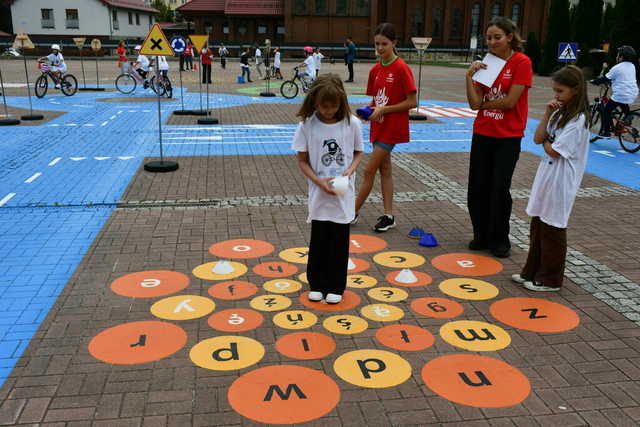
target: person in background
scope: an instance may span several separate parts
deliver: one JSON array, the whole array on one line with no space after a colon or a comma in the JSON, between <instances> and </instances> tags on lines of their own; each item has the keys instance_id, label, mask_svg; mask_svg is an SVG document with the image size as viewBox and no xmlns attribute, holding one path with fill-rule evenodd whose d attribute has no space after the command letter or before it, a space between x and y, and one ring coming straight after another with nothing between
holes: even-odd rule
<instances>
[{"instance_id":1,"label":"person in background","mask_svg":"<svg viewBox=\"0 0 640 427\"><path fill-rule=\"evenodd\" d=\"M150 62L148 58L140 53L141 46L137 45L134 49L138 55L136 61L133 65L133 67L139 75L143 80L143 88L146 89L150 86L147 79L150 65Z\"/></svg>"},{"instance_id":2,"label":"person in background","mask_svg":"<svg viewBox=\"0 0 640 427\"><path fill-rule=\"evenodd\" d=\"M354 82L354 73L353 66L355 58L356 52L356 47L351 36L346 38L346 50L345 61L348 68L348 72L349 74L348 79L344 82Z\"/></svg>"},{"instance_id":3,"label":"person in background","mask_svg":"<svg viewBox=\"0 0 640 427\"><path fill-rule=\"evenodd\" d=\"M297 65L297 67L305 68L306 71L300 73L302 78L302 79L306 81L309 86L316 77L315 71L316 71L315 65L315 61L313 57L313 49L309 46L304 47L305 60Z\"/></svg>"},{"instance_id":4,"label":"person in background","mask_svg":"<svg viewBox=\"0 0 640 427\"><path fill-rule=\"evenodd\" d=\"M316 72L316 76L318 76L320 72L321 68L321 62L324 57L325 59L325 56L320 52L320 48L316 47L313 55L315 64Z\"/></svg>"},{"instance_id":5,"label":"person in background","mask_svg":"<svg viewBox=\"0 0 640 427\"><path fill-rule=\"evenodd\" d=\"M59 89L60 87L60 80L63 74L67 71L67 67L59 45L54 43L51 47L52 52L48 55L37 59L39 63L47 60L51 63L51 71L56 80L54 88Z\"/></svg>"},{"instance_id":6,"label":"person in background","mask_svg":"<svg viewBox=\"0 0 640 427\"><path fill-rule=\"evenodd\" d=\"M120 40L118 46L116 50L116 54L118 55L118 68L122 69L124 62L125 64L128 60L126 56L126 51L125 44L124 40Z\"/></svg>"},{"instance_id":7,"label":"person in background","mask_svg":"<svg viewBox=\"0 0 640 427\"><path fill-rule=\"evenodd\" d=\"M240 62L242 77L246 76L246 81L248 82L252 82L250 75L249 61L250 53L250 47L246 47L244 51L242 53L240 57Z\"/></svg>"},{"instance_id":8,"label":"person in background","mask_svg":"<svg viewBox=\"0 0 640 427\"><path fill-rule=\"evenodd\" d=\"M229 50L225 47L223 43L220 43L220 46L218 50L219 56L220 56L221 68L224 69L226 68L226 58L229 54Z\"/></svg>"},{"instance_id":9,"label":"person in background","mask_svg":"<svg viewBox=\"0 0 640 427\"><path fill-rule=\"evenodd\" d=\"M211 78L212 70L213 51L209 47L207 43L200 52L201 64L202 68L201 73L202 71L202 84L211 84L212 82Z\"/></svg>"},{"instance_id":10,"label":"person in background","mask_svg":"<svg viewBox=\"0 0 640 427\"><path fill-rule=\"evenodd\" d=\"M184 58L184 69L187 70L193 70L193 63L194 49L192 44L190 40L188 38L187 43L187 44L184 51L182 55Z\"/></svg>"},{"instance_id":11,"label":"person in background","mask_svg":"<svg viewBox=\"0 0 640 427\"><path fill-rule=\"evenodd\" d=\"M264 66L263 62L262 53L258 45L256 43L255 50L255 58L256 70L258 71L260 78L263 78L263 74L262 69Z\"/></svg>"},{"instance_id":12,"label":"person in background","mask_svg":"<svg viewBox=\"0 0 640 427\"><path fill-rule=\"evenodd\" d=\"M281 66L281 53L279 48L275 48L274 53L274 61L275 75L276 79L282 80L283 78L280 68Z\"/></svg>"}]
</instances>

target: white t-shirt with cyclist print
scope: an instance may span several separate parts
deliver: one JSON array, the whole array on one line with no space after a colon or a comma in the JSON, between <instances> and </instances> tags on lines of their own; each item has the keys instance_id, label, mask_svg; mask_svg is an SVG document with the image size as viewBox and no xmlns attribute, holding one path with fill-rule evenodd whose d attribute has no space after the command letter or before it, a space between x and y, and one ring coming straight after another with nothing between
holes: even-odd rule
<instances>
[{"instance_id":1,"label":"white t-shirt with cyclist print","mask_svg":"<svg viewBox=\"0 0 640 427\"><path fill-rule=\"evenodd\" d=\"M314 57L310 55L305 59L304 63L306 64L306 67L303 71L307 73L311 80L314 80L316 76L316 70Z\"/></svg>"},{"instance_id":2,"label":"white t-shirt with cyclist print","mask_svg":"<svg viewBox=\"0 0 640 427\"><path fill-rule=\"evenodd\" d=\"M613 101L625 104L632 104L638 96L639 91L636 79L636 72L635 65L627 61L616 64L606 75L607 78L612 81L612 88L613 94L611 98Z\"/></svg>"},{"instance_id":3,"label":"white t-shirt with cyclist print","mask_svg":"<svg viewBox=\"0 0 640 427\"><path fill-rule=\"evenodd\" d=\"M51 53L47 57L48 61L50 62L54 71L59 71L63 73L66 72L67 68L64 59L63 55L59 52L56 54Z\"/></svg>"}]
</instances>

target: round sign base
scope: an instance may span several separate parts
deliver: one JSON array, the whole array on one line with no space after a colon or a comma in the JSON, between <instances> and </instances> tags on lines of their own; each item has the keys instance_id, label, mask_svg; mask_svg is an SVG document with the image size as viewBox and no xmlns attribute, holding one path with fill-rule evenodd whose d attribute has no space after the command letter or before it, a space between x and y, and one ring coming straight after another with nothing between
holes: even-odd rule
<instances>
[{"instance_id":1,"label":"round sign base","mask_svg":"<svg viewBox=\"0 0 640 427\"><path fill-rule=\"evenodd\" d=\"M25 115L21 116L21 120L28 121L32 121L43 120L44 118L44 116L40 114L33 114L29 115Z\"/></svg>"},{"instance_id":2,"label":"round sign base","mask_svg":"<svg viewBox=\"0 0 640 427\"><path fill-rule=\"evenodd\" d=\"M264 91L266 92L262 92L261 91L260 96L265 97L272 97L276 96L276 94L272 92L268 92Z\"/></svg>"},{"instance_id":3,"label":"round sign base","mask_svg":"<svg viewBox=\"0 0 640 427\"><path fill-rule=\"evenodd\" d=\"M16 119L0 119L0 126L7 126L18 125L20 124L20 120Z\"/></svg>"},{"instance_id":4,"label":"round sign base","mask_svg":"<svg viewBox=\"0 0 640 427\"><path fill-rule=\"evenodd\" d=\"M168 161L155 161L149 162L144 165L144 170L151 172L169 172L177 170L179 167L179 163L172 161Z\"/></svg>"},{"instance_id":5,"label":"round sign base","mask_svg":"<svg viewBox=\"0 0 640 427\"><path fill-rule=\"evenodd\" d=\"M421 114L413 113L409 115L410 120L423 121L427 120L428 118L425 114Z\"/></svg>"},{"instance_id":6,"label":"round sign base","mask_svg":"<svg viewBox=\"0 0 640 427\"><path fill-rule=\"evenodd\" d=\"M173 113L175 115L191 115L193 114L193 110L174 110Z\"/></svg>"},{"instance_id":7,"label":"round sign base","mask_svg":"<svg viewBox=\"0 0 640 427\"><path fill-rule=\"evenodd\" d=\"M79 91L105 91L106 89L107 88L89 87L81 87L83 88L78 88Z\"/></svg>"},{"instance_id":8,"label":"round sign base","mask_svg":"<svg viewBox=\"0 0 640 427\"><path fill-rule=\"evenodd\" d=\"M209 115L209 112L205 110L191 110L191 114L189 115L200 116L205 116Z\"/></svg>"},{"instance_id":9,"label":"round sign base","mask_svg":"<svg viewBox=\"0 0 640 427\"><path fill-rule=\"evenodd\" d=\"M203 119L198 119L197 122L199 124L206 124L211 125L218 124L219 122L219 120L214 118L207 118Z\"/></svg>"}]
</instances>

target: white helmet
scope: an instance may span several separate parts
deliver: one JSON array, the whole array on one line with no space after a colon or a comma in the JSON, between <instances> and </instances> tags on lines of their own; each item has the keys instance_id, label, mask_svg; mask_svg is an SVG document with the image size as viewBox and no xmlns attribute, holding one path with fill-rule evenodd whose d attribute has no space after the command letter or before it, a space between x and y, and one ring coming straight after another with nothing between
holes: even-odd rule
<instances>
[{"instance_id":1,"label":"white helmet","mask_svg":"<svg viewBox=\"0 0 640 427\"><path fill-rule=\"evenodd\" d=\"M135 50L140 50L141 49L141 45L136 45L134 49Z\"/></svg>"},{"instance_id":2,"label":"white helmet","mask_svg":"<svg viewBox=\"0 0 640 427\"><path fill-rule=\"evenodd\" d=\"M52 50L56 50L60 51L61 50L59 45L57 44L53 44L51 47Z\"/></svg>"}]
</instances>

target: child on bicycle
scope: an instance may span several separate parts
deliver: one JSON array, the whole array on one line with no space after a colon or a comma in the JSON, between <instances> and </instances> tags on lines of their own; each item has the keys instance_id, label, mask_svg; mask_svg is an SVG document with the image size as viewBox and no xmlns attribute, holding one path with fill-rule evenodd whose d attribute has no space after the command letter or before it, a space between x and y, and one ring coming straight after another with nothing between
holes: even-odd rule
<instances>
[{"instance_id":1,"label":"child on bicycle","mask_svg":"<svg viewBox=\"0 0 640 427\"><path fill-rule=\"evenodd\" d=\"M584 76L578 67L571 65L559 70L552 75L552 87L555 97L547 105L544 115L535 132L534 143L543 145L544 151L535 177L526 211L532 217L530 228L530 246L526 262L520 274L513 274L512 280L533 291L558 291L562 288L567 248L566 229L570 213L585 170L589 148L589 125L588 100Z\"/></svg>"},{"instance_id":2,"label":"child on bicycle","mask_svg":"<svg viewBox=\"0 0 640 427\"><path fill-rule=\"evenodd\" d=\"M301 78L305 83L305 84L309 85L315 80L316 76L316 64L313 55L313 48L309 46L304 47L305 60L297 65L297 67L301 68L306 68L306 71L299 74Z\"/></svg>"},{"instance_id":3,"label":"child on bicycle","mask_svg":"<svg viewBox=\"0 0 640 427\"><path fill-rule=\"evenodd\" d=\"M363 156L363 147L361 127L359 119L351 114L346 93L340 78L334 74L326 74L314 81L297 115L303 121L298 125L291 148L297 153L298 167L308 179L309 194L308 199L308 222L312 223L307 268L307 277L310 288L308 298L312 301L320 301L324 298L326 303L335 304L340 302L346 286L347 269L349 256L349 224L355 213L355 172ZM332 186L333 177L349 177L346 193L339 197Z\"/></svg>"},{"instance_id":4,"label":"child on bicycle","mask_svg":"<svg viewBox=\"0 0 640 427\"><path fill-rule=\"evenodd\" d=\"M134 49L138 56L137 57L136 61L133 65L134 68L143 81L143 85L144 89L148 89L149 85L147 78L150 66L150 62L148 58L144 55L140 54L141 45L136 45Z\"/></svg>"},{"instance_id":5,"label":"child on bicycle","mask_svg":"<svg viewBox=\"0 0 640 427\"><path fill-rule=\"evenodd\" d=\"M52 53L44 57L38 58L38 62L42 62L46 60L50 61L51 67L51 72L55 79L55 88L58 89L60 88L60 80L63 74L67 71L67 67L63 56L60 51L60 46L56 44L51 45Z\"/></svg>"},{"instance_id":6,"label":"child on bicycle","mask_svg":"<svg viewBox=\"0 0 640 427\"><path fill-rule=\"evenodd\" d=\"M611 133L613 126L612 112L619 106L623 109L624 113L628 115L629 109L629 104L633 104L638 95L639 91L637 81L638 77L637 58L635 50L630 46L622 46L618 49L616 59L617 63L605 76L592 80L591 83L597 85L608 83L612 84L612 96L605 105L603 112L603 118L602 129L598 136L605 138L611 137Z\"/></svg>"}]
</instances>

